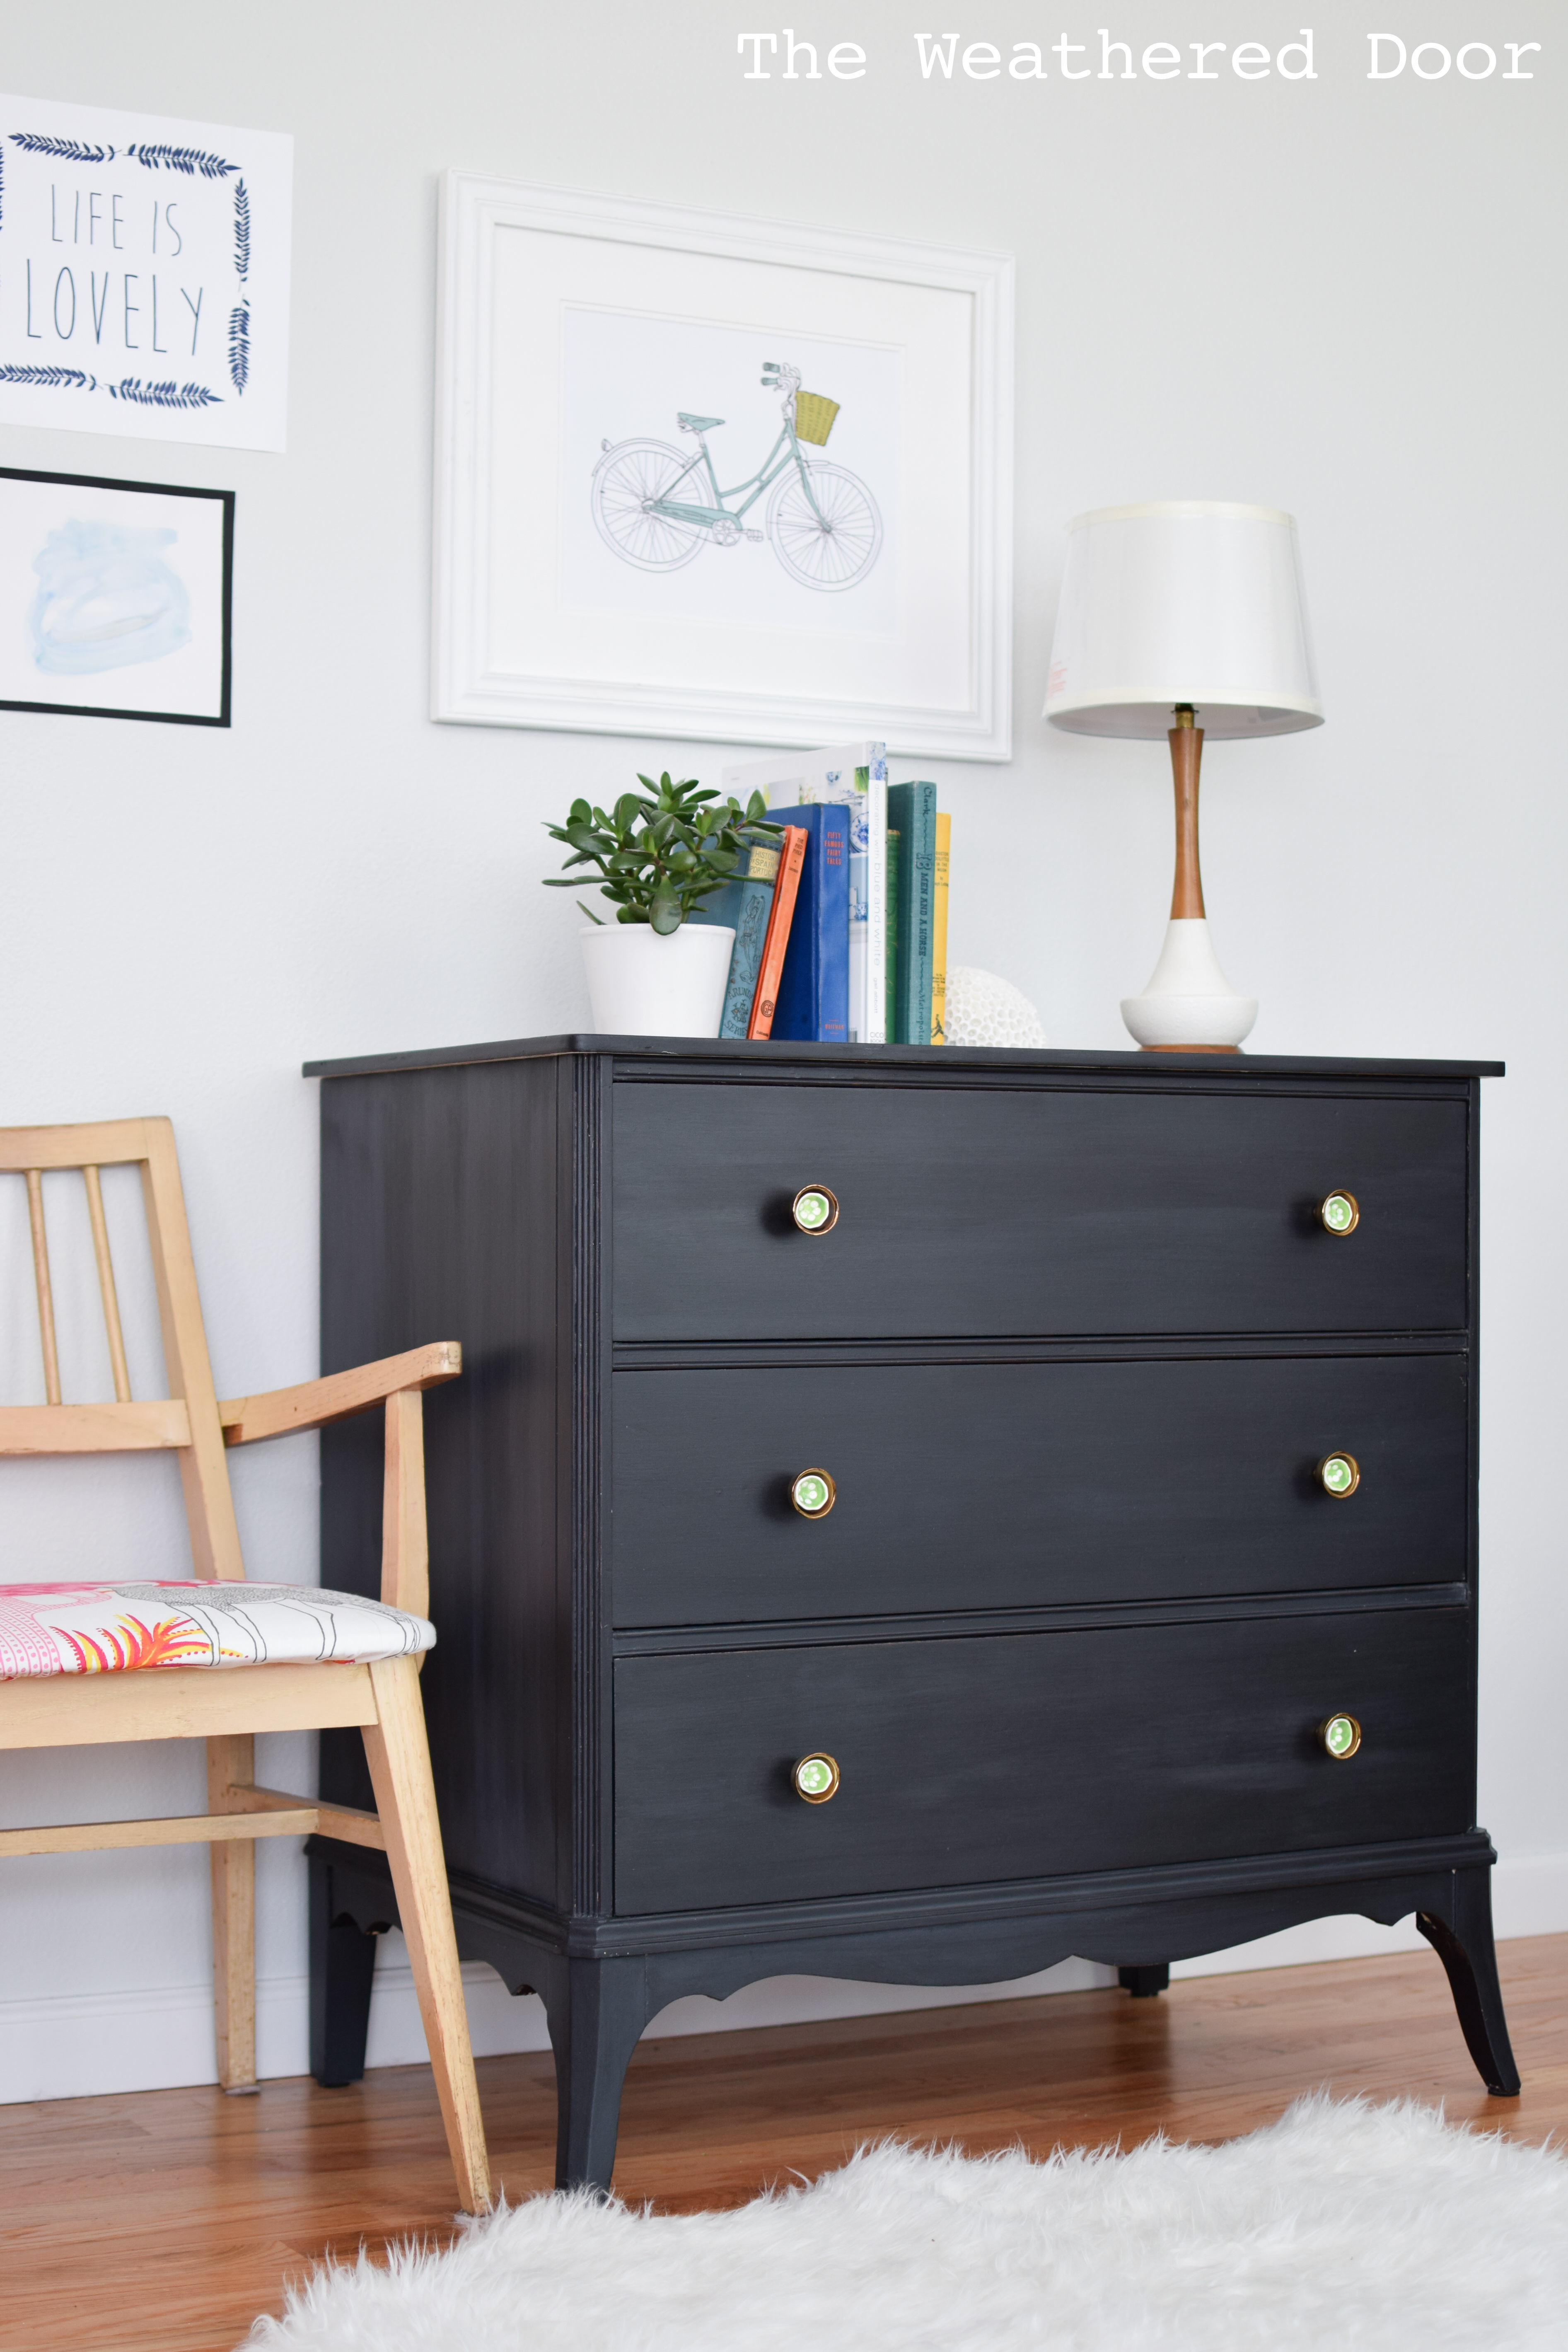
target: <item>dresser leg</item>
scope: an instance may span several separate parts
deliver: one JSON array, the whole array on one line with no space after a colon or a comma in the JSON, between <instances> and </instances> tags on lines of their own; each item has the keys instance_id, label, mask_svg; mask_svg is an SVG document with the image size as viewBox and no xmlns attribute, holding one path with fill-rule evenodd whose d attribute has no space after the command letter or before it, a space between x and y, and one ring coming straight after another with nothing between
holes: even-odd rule
<instances>
[{"instance_id":1,"label":"dresser leg","mask_svg":"<svg viewBox=\"0 0 1568 2352\"><path fill-rule=\"evenodd\" d=\"M314 2079L324 2087L340 2087L362 2079L364 2071L376 1939L348 1917L333 1917L332 1864L322 1856L309 1856L310 2068Z\"/></svg>"},{"instance_id":2,"label":"dresser leg","mask_svg":"<svg viewBox=\"0 0 1568 2352\"><path fill-rule=\"evenodd\" d=\"M556 2067L558 2114L556 2186L562 2189L589 2185L608 2195L611 2184L625 2073L648 2015L645 1964L641 1959L583 1960L569 1960L545 1990L547 2018Z\"/></svg>"},{"instance_id":3,"label":"dresser leg","mask_svg":"<svg viewBox=\"0 0 1568 2352\"><path fill-rule=\"evenodd\" d=\"M1118 1970L1120 1983L1135 2000L1154 1997L1168 1990L1171 1972L1168 1964L1121 1966Z\"/></svg>"},{"instance_id":4,"label":"dresser leg","mask_svg":"<svg viewBox=\"0 0 1568 2352\"><path fill-rule=\"evenodd\" d=\"M1441 1958L1448 1978L1458 2019L1469 2053L1489 2090L1496 2096L1518 2096L1521 2083L1510 2049L1498 1976L1491 1916L1489 1869L1458 1871L1454 1875L1454 1916L1451 1924L1430 1913L1416 1913L1416 1925Z\"/></svg>"}]
</instances>

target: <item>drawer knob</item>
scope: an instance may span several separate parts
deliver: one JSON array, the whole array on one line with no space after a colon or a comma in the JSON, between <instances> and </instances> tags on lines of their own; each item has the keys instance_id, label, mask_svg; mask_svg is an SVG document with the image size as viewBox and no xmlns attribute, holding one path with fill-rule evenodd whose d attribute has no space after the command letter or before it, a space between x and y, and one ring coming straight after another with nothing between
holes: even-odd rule
<instances>
[{"instance_id":1,"label":"drawer knob","mask_svg":"<svg viewBox=\"0 0 1568 2352\"><path fill-rule=\"evenodd\" d=\"M1318 1729L1318 1738L1326 1754L1334 1760L1348 1760L1357 1753L1362 1744L1363 1733L1359 1720L1348 1713L1336 1713L1321 1724Z\"/></svg>"},{"instance_id":2,"label":"drawer knob","mask_svg":"<svg viewBox=\"0 0 1568 2352\"><path fill-rule=\"evenodd\" d=\"M796 1512L808 1518L820 1519L830 1514L836 1500L836 1485L830 1474L820 1468L814 1467L801 1471L791 1483L790 1498Z\"/></svg>"},{"instance_id":3,"label":"drawer knob","mask_svg":"<svg viewBox=\"0 0 1568 2352\"><path fill-rule=\"evenodd\" d=\"M815 1752L803 1758L795 1765L792 1777L795 1791L805 1801L812 1804L826 1803L837 1792L840 1784L839 1767L831 1756L822 1752Z\"/></svg>"},{"instance_id":4,"label":"drawer knob","mask_svg":"<svg viewBox=\"0 0 1568 2352\"><path fill-rule=\"evenodd\" d=\"M819 1235L831 1230L838 1219L839 1204L837 1196L826 1186L816 1184L801 1188L795 1195L792 1205L792 1216L797 1230L808 1235Z\"/></svg>"},{"instance_id":5,"label":"drawer knob","mask_svg":"<svg viewBox=\"0 0 1568 2352\"><path fill-rule=\"evenodd\" d=\"M1317 1213L1324 1229L1331 1234L1343 1237L1352 1234L1359 1223L1359 1205L1353 1194L1344 1191L1335 1191L1329 1193L1319 1205Z\"/></svg>"},{"instance_id":6,"label":"drawer knob","mask_svg":"<svg viewBox=\"0 0 1568 2352\"><path fill-rule=\"evenodd\" d=\"M1347 1498L1358 1489L1361 1476L1360 1467L1354 1456L1347 1453L1336 1452L1327 1455L1318 1464L1316 1475L1324 1491L1335 1498Z\"/></svg>"}]
</instances>

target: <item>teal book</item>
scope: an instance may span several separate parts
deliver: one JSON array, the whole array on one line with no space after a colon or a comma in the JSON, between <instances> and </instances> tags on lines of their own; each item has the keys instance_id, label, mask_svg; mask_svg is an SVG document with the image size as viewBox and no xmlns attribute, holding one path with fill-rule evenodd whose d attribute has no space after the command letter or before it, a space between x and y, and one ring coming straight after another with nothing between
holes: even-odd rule
<instances>
[{"instance_id":1,"label":"teal book","mask_svg":"<svg viewBox=\"0 0 1568 2352\"><path fill-rule=\"evenodd\" d=\"M886 866L884 908L884 949L885 952L884 1021L885 1041L893 1041L892 1011L897 975L898 904L898 879L900 866L900 837L897 830L886 828Z\"/></svg>"},{"instance_id":2,"label":"teal book","mask_svg":"<svg viewBox=\"0 0 1568 2352\"><path fill-rule=\"evenodd\" d=\"M745 852L741 873L700 903L691 920L732 927L736 934L720 1030L721 1036L746 1038L779 865L780 850L776 844L754 844Z\"/></svg>"},{"instance_id":3,"label":"teal book","mask_svg":"<svg viewBox=\"0 0 1568 2352\"><path fill-rule=\"evenodd\" d=\"M937 785L917 781L889 787L888 826L900 834L899 871L896 899L889 886L889 903L897 909L894 993L889 1005L888 1034L892 1043L931 1043L934 943Z\"/></svg>"}]
</instances>

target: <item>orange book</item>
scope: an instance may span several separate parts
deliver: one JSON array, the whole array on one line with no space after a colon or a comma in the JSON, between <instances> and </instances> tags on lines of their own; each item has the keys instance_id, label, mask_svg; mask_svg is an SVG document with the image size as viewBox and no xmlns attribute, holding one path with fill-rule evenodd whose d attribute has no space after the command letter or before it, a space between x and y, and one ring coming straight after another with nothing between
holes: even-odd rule
<instances>
[{"instance_id":1,"label":"orange book","mask_svg":"<svg viewBox=\"0 0 1568 2352\"><path fill-rule=\"evenodd\" d=\"M767 1039L771 1034L780 982L809 835L805 827L785 826L781 856L747 1035L749 1039Z\"/></svg>"}]
</instances>

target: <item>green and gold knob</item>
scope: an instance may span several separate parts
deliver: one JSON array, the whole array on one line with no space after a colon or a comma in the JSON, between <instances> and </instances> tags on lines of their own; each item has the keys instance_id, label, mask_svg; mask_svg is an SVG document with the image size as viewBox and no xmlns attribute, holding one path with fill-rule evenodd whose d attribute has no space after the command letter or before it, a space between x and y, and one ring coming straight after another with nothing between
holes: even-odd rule
<instances>
[{"instance_id":1,"label":"green and gold knob","mask_svg":"<svg viewBox=\"0 0 1568 2352\"><path fill-rule=\"evenodd\" d=\"M1359 1205L1353 1194L1342 1189L1331 1192L1320 1202L1317 1213L1320 1221L1326 1232L1336 1236L1345 1236L1354 1232L1359 1223Z\"/></svg>"},{"instance_id":2,"label":"green and gold knob","mask_svg":"<svg viewBox=\"0 0 1568 2352\"><path fill-rule=\"evenodd\" d=\"M1363 1735L1361 1724L1353 1716L1342 1712L1330 1716L1318 1727L1317 1738L1326 1754L1334 1760L1348 1760L1356 1755L1362 1744Z\"/></svg>"},{"instance_id":3,"label":"green and gold knob","mask_svg":"<svg viewBox=\"0 0 1568 2352\"><path fill-rule=\"evenodd\" d=\"M832 1757L823 1752L814 1752L800 1759L793 1768L792 1781L796 1792L805 1801L815 1805L826 1803L837 1793L840 1784L839 1768Z\"/></svg>"},{"instance_id":4,"label":"green and gold knob","mask_svg":"<svg viewBox=\"0 0 1568 2352\"><path fill-rule=\"evenodd\" d=\"M816 1519L825 1518L833 1508L836 1499L836 1485L830 1474L817 1466L800 1471L791 1482L790 1498L796 1512L805 1517Z\"/></svg>"},{"instance_id":5,"label":"green and gold knob","mask_svg":"<svg viewBox=\"0 0 1568 2352\"><path fill-rule=\"evenodd\" d=\"M1354 1456L1345 1452L1334 1452L1325 1456L1317 1465L1316 1476L1325 1493L1336 1498L1347 1498L1357 1491L1361 1478L1360 1466Z\"/></svg>"},{"instance_id":6,"label":"green and gold knob","mask_svg":"<svg viewBox=\"0 0 1568 2352\"><path fill-rule=\"evenodd\" d=\"M825 1185L815 1184L802 1187L795 1195L792 1204L793 1222L801 1233L813 1236L823 1234L831 1230L838 1219L839 1204L835 1193Z\"/></svg>"}]
</instances>

